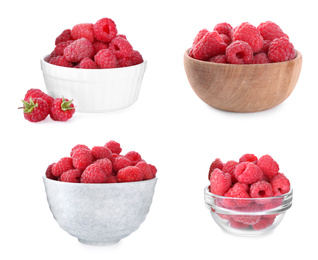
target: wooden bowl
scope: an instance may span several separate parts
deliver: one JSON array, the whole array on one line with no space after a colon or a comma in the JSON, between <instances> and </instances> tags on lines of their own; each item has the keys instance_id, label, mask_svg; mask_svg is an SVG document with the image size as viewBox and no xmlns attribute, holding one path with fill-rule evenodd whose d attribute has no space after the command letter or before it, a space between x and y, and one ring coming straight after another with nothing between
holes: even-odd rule
<instances>
[{"instance_id":1,"label":"wooden bowl","mask_svg":"<svg viewBox=\"0 0 318 260\"><path fill-rule=\"evenodd\" d=\"M275 107L287 99L294 89L298 80L300 74L302 63L302 56L300 52L296 51L296 58L290 61L265 64L250 64L244 65L222 64L202 61L192 58L188 55L189 49L184 53L184 65L186 74L189 82L192 88L199 98L206 103L211 106L222 110L236 112L254 112L266 110Z\"/></svg>"}]
</instances>

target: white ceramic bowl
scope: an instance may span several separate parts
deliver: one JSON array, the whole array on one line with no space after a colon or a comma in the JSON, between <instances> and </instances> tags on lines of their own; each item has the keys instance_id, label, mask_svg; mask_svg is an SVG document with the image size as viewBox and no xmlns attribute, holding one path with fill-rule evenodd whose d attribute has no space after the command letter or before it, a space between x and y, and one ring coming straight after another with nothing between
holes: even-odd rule
<instances>
[{"instance_id":1,"label":"white ceramic bowl","mask_svg":"<svg viewBox=\"0 0 318 260\"><path fill-rule=\"evenodd\" d=\"M41 67L48 94L55 98L64 96L65 98L72 99L77 111L82 112L103 112L117 110L125 108L131 105L137 100L139 93L144 73L146 69L147 63L146 61L140 64L132 66L120 68L102 69L81 69L64 67L51 64L45 61L45 56L41 61Z\"/></svg>"},{"instance_id":2,"label":"white ceramic bowl","mask_svg":"<svg viewBox=\"0 0 318 260\"><path fill-rule=\"evenodd\" d=\"M157 178L149 180L136 182L118 183L91 184L62 182L49 179L45 176L43 177L46 193L50 209L55 219L63 230L76 237L82 243L94 245L110 245L119 242L122 238L126 237L139 228L140 224L145 220L150 208L155 189Z\"/></svg>"}]
</instances>

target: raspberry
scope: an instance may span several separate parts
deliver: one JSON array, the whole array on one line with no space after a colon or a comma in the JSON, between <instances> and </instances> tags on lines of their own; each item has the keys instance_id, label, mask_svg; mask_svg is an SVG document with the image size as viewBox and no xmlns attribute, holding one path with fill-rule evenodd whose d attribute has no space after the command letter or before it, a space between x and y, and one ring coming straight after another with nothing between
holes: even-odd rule
<instances>
[{"instance_id":1,"label":"raspberry","mask_svg":"<svg viewBox=\"0 0 318 260\"><path fill-rule=\"evenodd\" d=\"M270 63L270 62L266 54L267 53L258 53L253 56L252 64L263 64Z\"/></svg>"},{"instance_id":2,"label":"raspberry","mask_svg":"<svg viewBox=\"0 0 318 260\"><path fill-rule=\"evenodd\" d=\"M276 24L274 22L268 21L267 22L261 23L257 28L262 36L264 40L269 40L271 41L277 38L285 37L285 38L289 39L288 35L284 33L280 27Z\"/></svg>"},{"instance_id":3,"label":"raspberry","mask_svg":"<svg viewBox=\"0 0 318 260\"><path fill-rule=\"evenodd\" d=\"M222 55L217 55L209 59L210 62L217 63L227 63L227 59L225 55L221 54Z\"/></svg>"},{"instance_id":4,"label":"raspberry","mask_svg":"<svg viewBox=\"0 0 318 260\"><path fill-rule=\"evenodd\" d=\"M117 178L116 176L108 176L106 179L106 183L118 183Z\"/></svg>"},{"instance_id":5,"label":"raspberry","mask_svg":"<svg viewBox=\"0 0 318 260\"><path fill-rule=\"evenodd\" d=\"M248 227L249 225L250 224L246 224L236 221L232 218L229 220L229 222L231 226L232 227L238 229L243 229Z\"/></svg>"},{"instance_id":6,"label":"raspberry","mask_svg":"<svg viewBox=\"0 0 318 260\"><path fill-rule=\"evenodd\" d=\"M218 168L218 169L222 170L224 165L224 163L218 158L216 158L211 164L209 170L208 178L210 181L210 176L214 169Z\"/></svg>"},{"instance_id":7,"label":"raspberry","mask_svg":"<svg viewBox=\"0 0 318 260\"><path fill-rule=\"evenodd\" d=\"M91 164L85 169L81 176L80 181L82 183L106 183L107 179L107 177L105 173L101 167L99 165L95 164Z\"/></svg>"},{"instance_id":8,"label":"raspberry","mask_svg":"<svg viewBox=\"0 0 318 260\"><path fill-rule=\"evenodd\" d=\"M250 162L257 163L258 158L253 154L245 154L239 159L239 163L244 162Z\"/></svg>"},{"instance_id":9,"label":"raspberry","mask_svg":"<svg viewBox=\"0 0 318 260\"><path fill-rule=\"evenodd\" d=\"M69 40L69 41L58 43L60 44L56 45L54 49L50 55L51 55L51 58L59 56L63 56L64 54L64 49L69 45L74 42L73 40Z\"/></svg>"},{"instance_id":10,"label":"raspberry","mask_svg":"<svg viewBox=\"0 0 318 260\"><path fill-rule=\"evenodd\" d=\"M101 159L106 158L110 160L112 157L112 153L107 147L103 146L94 146L91 151L94 158L97 159Z\"/></svg>"},{"instance_id":11,"label":"raspberry","mask_svg":"<svg viewBox=\"0 0 318 260\"><path fill-rule=\"evenodd\" d=\"M54 65L66 67L72 67L74 66L72 62L68 61L64 55L63 56L59 56L51 58L49 61L49 63Z\"/></svg>"},{"instance_id":12,"label":"raspberry","mask_svg":"<svg viewBox=\"0 0 318 260\"><path fill-rule=\"evenodd\" d=\"M132 151L128 152L125 156L127 158L131 161L131 165L135 166L136 164L142 160L141 155L138 153L134 151Z\"/></svg>"},{"instance_id":13,"label":"raspberry","mask_svg":"<svg viewBox=\"0 0 318 260\"><path fill-rule=\"evenodd\" d=\"M227 23L223 22L225 23L218 23L214 28L214 30L218 32L219 34L223 34L229 36L230 36L231 32L233 29L231 25Z\"/></svg>"},{"instance_id":14,"label":"raspberry","mask_svg":"<svg viewBox=\"0 0 318 260\"><path fill-rule=\"evenodd\" d=\"M287 38L283 37L281 38L277 38L272 41L269 46L268 53L268 59L272 62L281 62L291 60L295 58L296 56L296 52L293 45Z\"/></svg>"},{"instance_id":15,"label":"raspberry","mask_svg":"<svg viewBox=\"0 0 318 260\"><path fill-rule=\"evenodd\" d=\"M90 150L88 146L81 144L77 144L79 145L75 145L72 149L70 153L71 158L73 154L77 149L85 149Z\"/></svg>"},{"instance_id":16,"label":"raspberry","mask_svg":"<svg viewBox=\"0 0 318 260\"><path fill-rule=\"evenodd\" d=\"M73 27L71 31L71 35L74 40L81 39L81 38L85 38L88 40L92 43L94 42L94 35L93 28L93 24L89 23L81 23L83 24L78 24Z\"/></svg>"},{"instance_id":17,"label":"raspberry","mask_svg":"<svg viewBox=\"0 0 318 260\"><path fill-rule=\"evenodd\" d=\"M51 108L50 115L53 120L58 121L66 121L70 119L73 115L75 113L75 109L73 104L72 103L73 100L70 100L64 98L64 97L62 98L56 98L53 103Z\"/></svg>"},{"instance_id":18,"label":"raspberry","mask_svg":"<svg viewBox=\"0 0 318 260\"><path fill-rule=\"evenodd\" d=\"M139 168L142 172L143 178L143 180L147 180L152 179L154 178L154 174L152 173L150 168L148 164L144 161L139 161L141 162L138 162L135 166Z\"/></svg>"},{"instance_id":19,"label":"raspberry","mask_svg":"<svg viewBox=\"0 0 318 260\"><path fill-rule=\"evenodd\" d=\"M54 163L50 164L47 168L46 172L46 176L48 179L57 180L58 178L54 175L52 173L52 167L56 164Z\"/></svg>"},{"instance_id":20,"label":"raspberry","mask_svg":"<svg viewBox=\"0 0 318 260\"><path fill-rule=\"evenodd\" d=\"M263 38L262 36L256 27L249 23L243 23L234 31L233 36L233 41L237 41L238 40L243 41L249 44L252 49L253 52L256 53L260 51L262 49L263 45Z\"/></svg>"},{"instance_id":21,"label":"raspberry","mask_svg":"<svg viewBox=\"0 0 318 260\"><path fill-rule=\"evenodd\" d=\"M260 49L260 53L264 53L267 54L268 52L269 46L271 42L270 40L263 40L263 46L261 50Z\"/></svg>"},{"instance_id":22,"label":"raspberry","mask_svg":"<svg viewBox=\"0 0 318 260\"><path fill-rule=\"evenodd\" d=\"M140 181L144 178L143 177L141 169L135 166L128 166L124 168L119 170L117 174L117 181L120 182L129 182Z\"/></svg>"},{"instance_id":23,"label":"raspberry","mask_svg":"<svg viewBox=\"0 0 318 260\"><path fill-rule=\"evenodd\" d=\"M240 222L244 224L250 225L254 225L260 221L261 217L260 215L233 215L232 218L236 221ZM261 210L261 208L258 204L254 203L251 203L247 206L242 208L238 208L236 209L237 211L252 212L257 212Z\"/></svg>"},{"instance_id":24,"label":"raspberry","mask_svg":"<svg viewBox=\"0 0 318 260\"><path fill-rule=\"evenodd\" d=\"M193 56L195 59L204 60L208 60L212 57L220 54L224 54L227 46L223 41L219 34L215 31L211 32L207 32L197 44L192 47L193 50L191 51Z\"/></svg>"},{"instance_id":25,"label":"raspberry","mask_svg":"<svg viewBox=\"0 0 318 260\"><path fill-rule=\"evenodd\" d=\"M96 40L93 44L94 51L94 55L100 51L100 50L104 49L108 49L108 45L105 43L97 41Z\"/></svg>"},{"instance_id":26,"label":"raspberry","mask_svg":"<svg viewBox=\"0 0 318 260\"><path fill-rule=\"evenodd\" d=\"M117 31L116 24L111 19L107 18L103 18L99 20L93 25L93 27L94 35L96 40L107 43L111 42L112 39L117 35Z\"/></svg>"},{"instance_id":27,"label":"raspberry","mask_svg":"<svg viewBox=\"0 0 318 260\"><path fill-rule=\"evenodd\" d=\"M93 161L93 156L91 151L87 149L84 148L84 149L79 148L73 152L72 156L72 160L74 168L84 171L86 167L90 165Z\"/></svg>"},{"instance_id":28,"label":"raspberry","mask_svg":"<svg viewBox=\"0 0 318 260\"><path fill-rule=\"evenodd\" d=\"M54 100L55 99L45 93L39 89L29 89L26 94L24 98L25 101L29 101L30 98L34 99L35 98L41 98L46 101L49 106L50 107L51 107Z\"/></svg>"},{"instance_id":29,"label":"raspberry","mask_svg":"<svg viewBox=\"0 0 318 260\"><path fill-rule=\"evenodd\" d=\"M70 29L66 29L56 38L55 43L55 45L57 45L62 42L67 42L65 41L73 40L72 36L71 35L71 31Z\"/></svg>"},{"instance_id":30,"label":"raspberry","mask_svg":"<svg viewBox=\"0 0 318 260\"><path fill-rule=\"evenodd\" d=\"M253 51L249 44L243 41L237 40L238 41L233 41L226 49L226 53L225 53L228 63L235 64L249 64L252 62L253 58Z\"/></svg>"},{"instance_id":31,"label":"raspberry","mask_svg":"<svg viewBox=\"0 0 318 260\"><path fill-rule=\"evenodd\" d=\"M131 166L131 162L127 157L121 156L116 157L113 161L113 170L114 172L118 172L119 170L128 166Z\"/></svg>"},{"instance_id":32,"label":"raspberry","mask_svg":"<svg viewBox=\"0 0 318 260\"><path fill-rule=\"evenodd\" d=\"M261 230L266 228L270 226L274 223L275 219L276 218L266 218L262 217L257 223L252 226L254 230Z\"/></svg>"},{"instance_id":33,"label":"raspberry","mask_svg":"<svg viewBox=\"0 0 318 260\"><path fill-rule=\"evenodd\" d=\"M257 166L262 170L264 174L271 178L277 174L278 174L279 168L279 166L275 160L269 155L265 155L261 157L260 157L257 163Z\"/></svg>"},{"instance_id":34,"label":"raspberry","mask_svg":"<svg viewBox=\"0 0 318 260\"><path fill-rule=\"evenodd\" d=\"M156 177L157 169L154 165L150 164L148 164L149 167L153 177L154 179Z\"/></svg>"},{"instance_id":35,"label":"raspberry","mask_svg":"<svg viewBox=\"0 0 318 260\"><path fill-rule=\"evenodd\" d=\"M286 178L284 174L280 173L277 174L270 179L270 183L272 187L273 191L273 196L279 196L288 193L290 190L290 183L288 179Z\"/></svg>"},{"instance_id":36,"label":"raspberry","mask_svg":"<svg viewBox=\"0 0 318 260\"><path fill-rule=\"evenodd\" d=\"M121 153L122 149L119 143L113 140L108 141L105 145L109 150L111 150L112 153L115 153L119 155Z\"/></svg>"},{"instance_id":37,"label":"raspberry","mask_svg":"<svg viewBox=\"0 0 318 260\"><path fill-rule=\"evenodd\" d=\"M106 158L101 159L97 160L93 163L101 167L104 172L106 175L108 177L112 175L112 164L110 160Z\"/></svg>"},{"instance_id":38,"label":"raspberry","mask_svg":"<svg viewBox=\"0 0 318 260\"><path fill-rule=\"evenodd\" d=\"M231 177L229 173L224 173L219 169L217 168L212 171L210 178L210 192L214 194L223 196L230 188L231 186Z\"/></svg>"},{"instance_id":39,"label":"raspberry","mask_svg":"<svg viewBox=\"0 0 318 260\"><path fill-rule=\"evenodd\" d=\"M55 164L52 168L52 174L57 177L59 177L65 172L69 170L74 169L72 159L71 157L63 157L56 163Z\"/></svg>"},{"instance_id":40,"label":"raspberry","mask_svg":"<svg viewBox=\"0 0 318 260\"><path fill-rule=\"evenodd\" d=\"M271 197L273 196L273 192L272 187L269 182L263 181L259 181L254 183L250 186L250 197L253 198L262 198ZM266 204L269 201L265 201Z\"/></svg>"},{"instance_id":41,"label":"raspberry","mask_svg":"<svg viewBox=\"0 0 318 260\"><path fill-rule=\"evenodd\" d=\"M255 182L259 181L263 179L263 175L262 171L258 166L253 163L249 162L243 162L239 164L236 167L234 174L236 178L239 182L242 182L247 184L251 184Z\"/></svg>"},{"instance_id":42,"label":"raspberry","mask_svg":"<svg viewBox=\"0 0 318 260\"><path fill-rule=\"evenodd\" d=\"M209 32L207 29L203 29L199 31L194 40L192 44L192 46L196 45L204 36L205 34Z\"/></svg>"},{"instance_id":43,"label":"raspberry","mask_svg":"<svg viewBox=\"0 0 318 260\"><path fill-rule=\"evenodd\" d=\"M229 45L231 43L231 39L229 38L230 37L224 34L220 34L220 36L223 41L226 45Z\"/></svg>"},{"instance_id":44,"label":"raspberry","mask_svg":"<svg viewBox=\"0 0 318 260\"><path fill-rule=\"evenodd\" d=\"M130 58L126 57L122 58L117 59L117 63L118 61L117 66L120 67L126 67L134 65L132 60Z\"/></svg>"},{"instance_id":45,"label":"raspberry","mask_svg":"<svg viewBox=\"0 0 318 260\"><path fill-rule=\"evenodd\" d=\"M222 203L226 208L246 207L246 206L250 204L252 202L249 200L245 200L246 198L250 198L246 190L247 189L246 185L241 183L237 182L224 194L225 197L236 198L242 198L242 200L232 199L224 199Z\"/></svg>"},{"instance_id":46,"label":"raspberry","mask_svg":"<svg viewBox=\"0 0 318 260\"><path fill-rule=\"evenodd\" d=\"M80 178L82 173L80 170L76 169L71 169L73 170L69 170L63 173L60 177L60 181L67 182L78 183L80 182Z\"/></svg>"},{"instance_id":47,"label":"raspberry","mask_svg":"<svg viewBox=\"0 0 318 260\"><path fill-rule=\"evenodd\" d=\"M79 68L84 69L98 69L98 65L90 58L87 57L83 59L79 64Z\"/></svg>"},{"instance_id":48,"label":"raspberry","mask_svg":"<svg viewBox=\"0 0 318 260\"><path fill-rule=\"evenodd\" d=\"M89 40L85 38L81 38L76 40L65 48L64 51L64 55L67 60L71 62L79 62L83 59L87 57L92 58L94 55L94 49L92 44Z\"/></svg>"},{"instance_id":49,"label":"raspberry","mask_svg":"<svg viewBox=\"0 0 318 260\"><path fill-rule=\"evenodd\" d=\"M144 61L142 56L138 51L134 50L133 51L132 56L130 58L134 66L135 65L142 63Z\"/></svg>"},{"instance_id":50,"label":"raspberry","mask_svg":"<svg viewBox=\"0 0 318 260\"><path fill-rule=\"evenodd\" d=\"M23 104L23 108L24 116L25 119L31 122L37 122L42 121L48 116L49 112L49 106L46 101L41 98L33 98L35 99L29 98L29 100L28 101L22 100Z\"/></svg>"},{"instance_id":51,"label":"raspberry","mask_svg":"<svg viewBox=\"0 0 318 260\"><path fill-rule=\"evenodd\" d=\"M233 184L237 182L237 180L234 174L236 166L238 165L238 162L234 161L235 160L231 160L227 162L226 162L223 168L223 172L225 173L229 173L231 176L231 181Z\"/></svg>"},{"instance_id":52,"label":"raspberry","mask_svg":"<svg viewBox=\"0 0 318 260\"><path fill-rule=\"evenodd\" d=\"M128 57L132 56L133 52L133 48L129 42L125 39L121 37L116 37L110 42L109 47L109 49L112 50L116 57L117 58L121 58Z\"/></svg>"},{"instance_id":53,"label":"raspberry","mask_svg":"<svg viewBox=\"0 0 318 260\"><path fill-rule=\"evenodd\" d=\"M111 50L107 49L101 49L94 57L94 59L96 63L101 69L108 68L116 68L117 66L117 59L115 55Z\"/></svg>"}]
</instances>

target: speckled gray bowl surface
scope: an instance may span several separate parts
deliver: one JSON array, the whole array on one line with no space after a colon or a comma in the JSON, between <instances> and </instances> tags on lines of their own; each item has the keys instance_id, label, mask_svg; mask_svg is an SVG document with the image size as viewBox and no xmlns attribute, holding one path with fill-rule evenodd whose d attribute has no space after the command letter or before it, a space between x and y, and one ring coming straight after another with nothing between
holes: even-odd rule
<instances>
[{"instance_id":1,"label":"speckled gray bowl surface","mask_svg":"<svg viewBox=\"0 0 318 260\"><path fill-rule=\"evenodd\" d=\"M77 237L79 241L86 244L99 245L108 245L116 243L121 239L129 235L139 228L140 224L145 220L150 208L155 189L157 178L151 180L135 182L121 183L97 184L70 183L51 180L43 176L43 179L50 209L55 219L63 230L67 231L71 235Z\"/></svg>"}]
</instances>

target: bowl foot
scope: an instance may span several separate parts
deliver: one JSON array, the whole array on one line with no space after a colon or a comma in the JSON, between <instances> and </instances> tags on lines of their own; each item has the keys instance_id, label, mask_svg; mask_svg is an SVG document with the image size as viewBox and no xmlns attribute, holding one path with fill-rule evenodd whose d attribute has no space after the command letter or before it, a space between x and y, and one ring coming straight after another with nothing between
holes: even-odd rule
<instances>
[{"instance_id":1,"label":"bowl foot","mask_svg":"<svg viewBox=\"0 0 318 260\"><path fill-rule=\"evenodd\" d=\"M93 241L81 239L78 238L78 240L79 242L87 245L100 246L109 246L117 243L121 240L119 239L120 240L108 241Z\"/></svg>"}]
</instances>

